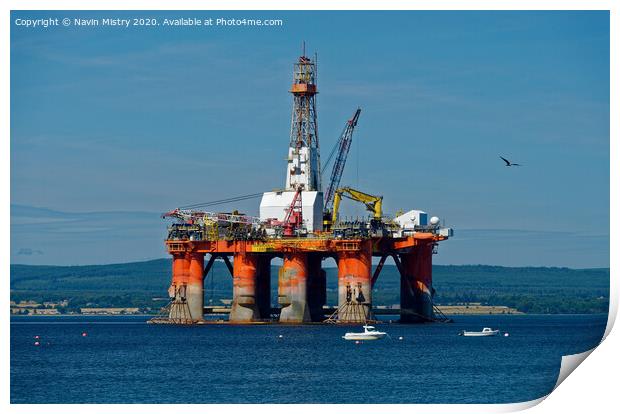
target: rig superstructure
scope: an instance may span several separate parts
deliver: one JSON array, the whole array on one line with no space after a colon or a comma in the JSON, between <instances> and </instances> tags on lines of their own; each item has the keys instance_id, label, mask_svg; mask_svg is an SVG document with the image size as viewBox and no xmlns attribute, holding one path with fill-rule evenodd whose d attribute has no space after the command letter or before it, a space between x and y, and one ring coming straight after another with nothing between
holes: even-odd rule
<instances>
[{"instance_id":1,"label":"rig superstructure","mask_svg":"<svg viewBox=\"0 0 620 414\"><path fill-rule=\"evenodd\" d=\"M237 197L222 201L234 201L260 196L260 218L237 213L216 213L194 209L175 209L163 215L177 220L169 227L166 246L173 259L171 284L169 290L171 301L161 316L152 322L185 324L204 322L204 280L216 259L225 261L233 279L232 303L229 315L229 323L253 323L276 320L283 323L333 322L338 323L363 323L372 318L372 289L387 258L393 257L401 276L400 321L405 323L431 321L435 320L432 277L432 256L439 242L452 236L452 229L440 226L438 217L429 218L426 212L415 209L388 219L382 212L382 198L347 187L339 187L354 131L361 113L359 108L347 123L324 167L335 159L326 192L322 192L322 183L316 105L316 62L303 54L294 65L292 88L293 106L285 185L282 190ZM334 258L338 267L338 305L335 311L326 313L326 274L321 262L327 258ZM349 198L365 205L372 214L368 219L340 221L338 213L341 197ZM271 297L271 260L277 257L282 259L278 280L278 307L274 313ZM372 256L380 258L373 271Z\"/></svg>"}]
</instances>

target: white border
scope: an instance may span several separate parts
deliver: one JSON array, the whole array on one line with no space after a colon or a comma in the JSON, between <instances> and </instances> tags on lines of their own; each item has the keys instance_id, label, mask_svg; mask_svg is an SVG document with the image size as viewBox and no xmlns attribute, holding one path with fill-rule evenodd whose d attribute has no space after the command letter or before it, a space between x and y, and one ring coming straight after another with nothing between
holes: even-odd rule
<instances>
[{"instance_id":1,"label":"white border","mask_svg":"<svg viewBox=\"0 0 620 414\"><path fill-rule=\"evenodd\" d=\"M4 149L0 152L0 168L3 188L0 214L9 222L10 186L9 110L10 98L9 90L10 28L9 10L226 10L345 10L352 9L377 10L611 10L611 115L610 126L611 144L611 212L618 212L618 191L613 188L618 182L618 131L619 113L617 88L618 58L618 4L611 0L603 1L497 0L407 1L384 0L372 2L364 0L335 2L326 0L302 1L295 0L281 1L274 0L221 2L181 0L173 3L160 0L142 1L133 0L121 1L92 0L87 2L72 0L22 0L5 0L0 6L3 12L0 31L1 74L2 108L0 115ZM142 412L151 413L181 411L189 413L204 413L206 409L227 411L240 409L267 413L295 411L299 413L334 412L350 411L373 414L387 412L453 412L476 413L517 411L535 406L533 412L608 412L617 402L615 384L617 379L618 357L614 350L620 349L617 331L609 336L579 369L577 374L570 376L549 397L526 403L498 405L297 405L293 407L286 405L114 405L9 405L9 314L3 312L2 329L7 332L0 344L2 356L2 379L1 400L7 412L28 413L44 411L54 413L107 413L111 411ZM612 270L611 285L610 316L605 336L610 334L618 309L618 287ZM2 240L1 262L5 277L5 286L9 292L9 242L8 226L5 226L5 236ZM617 251L618 220L611 214L611 251ZM616 270L617 258L611 254L611 269ZM9 293L5 294L4 309L8 309ZM584 355L573 357L572 365ZM544 399L544 404L536 405ZM563 364L563 370L569 369Z\"/></svg>"}]
</instances>

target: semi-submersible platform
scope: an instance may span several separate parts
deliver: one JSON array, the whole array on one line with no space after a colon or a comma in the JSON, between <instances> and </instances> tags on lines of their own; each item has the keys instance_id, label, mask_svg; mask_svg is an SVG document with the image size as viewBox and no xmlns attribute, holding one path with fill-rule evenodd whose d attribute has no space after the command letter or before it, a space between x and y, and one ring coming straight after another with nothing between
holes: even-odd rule
<instances>
[{"instance_id":1,"label":"semi-submersible platform","mask_svg":"<svg viewBox=\"0 0 620 414\"><path fill-rule=\"evenodd\" d=\"M204 323L204 281L215 260L223 260L231 273L233 281L232 301L228 322L233 323L257 323L266 321L297 324L315 322L364 323L372 319L372 290L386 260L392 257L400 273L400 322L408 323L438 320L433 302L432 257L439 242L452 237L452 229L440 226L440 219L418 209L398 213L391 218L382 214L382 196L374 196L349 187L339 187L353 135L361 112L358 108L345 127L323 168L333 163L329 180L324 191L322 184L316 105L316 56L313 60L304 54L294 64L292 88L293 108L286 171L286 186L281 190L236 197L173 210L163 215L176 221L168 227L167 250L172 256L172 280L169 290L170 302L151 323L189 324ZM205 206L248 199L261 197L259 218L237 212L219 213L204 211ZM326 273L322 266L323 259L334 258L338 268L338 305L330 310L326 305ZM372 214L366 219L340 219L338 212L342 197L362 203ZM278 277L278 306L272 309L271 290L271 263L274 258L282 259ZM373 270L372 257L379 258Z\"/></svg>"}]
</instances>

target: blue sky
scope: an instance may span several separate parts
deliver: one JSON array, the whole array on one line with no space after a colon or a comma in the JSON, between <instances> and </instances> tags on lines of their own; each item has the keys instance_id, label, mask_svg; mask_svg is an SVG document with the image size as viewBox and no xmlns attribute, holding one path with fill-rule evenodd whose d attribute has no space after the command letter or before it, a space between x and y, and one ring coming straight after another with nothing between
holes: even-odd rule
<instances>
[{"instance_id":1,"label":"blue sky","mask_svg":"<svg viewBox=\"0 0 620 414\"><path fill-rule=\"evenodd\" d=\"M319 134L324 156L331 149L346 120L359 105L362 112L342 183L384 196L386 212L417 207L439 216L457 231L454 239L442 244L435 263L609 267L609 13L600 12L12 12L11 19L49 17L235 17L284 19L284 27L172 28L67 28L27 29L11 24L11 259L13 263L65 264L110 263L164 257L165 224L157 215L176 206L269 190L283 186L291 107L290 87L292 63L300 53L302 39L319 57ZM237 205L250 214L258 214L257 199ZM505 168L498 155L526 164L521 168ZM345 205L345 214L365 214L358 206Z\"/></svg>"}]
</instances>

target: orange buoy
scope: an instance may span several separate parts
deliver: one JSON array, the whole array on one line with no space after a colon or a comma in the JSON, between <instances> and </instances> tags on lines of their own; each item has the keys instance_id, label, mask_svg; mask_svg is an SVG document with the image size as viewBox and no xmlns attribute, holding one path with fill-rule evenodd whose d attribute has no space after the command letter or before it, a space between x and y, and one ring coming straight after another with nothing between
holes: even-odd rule
<instances>
[{"instance_id":1,"label":"orange buoy","mask_svg":"<svg viewBox=\"0 0 620 414\"><path fill-rule=\"evenodd\" d=\"M34 343L35 346L39 346L41 344L37 341L35 342Z\"/></svg>"},{"instance_id":2,"label":"orange buoy","mask_svg":"<svg viewBox=\"0 0 620 414\"><path fill-rule=\"evenodd\" d=\"M86 337L87 335L87 333L86 332L82 332L82 337Z\"/></svg>"}]
</instances>

